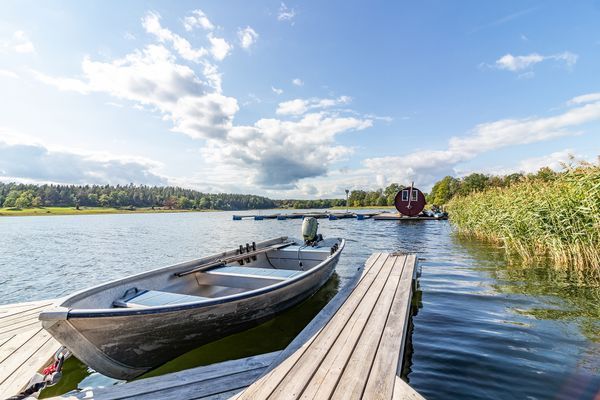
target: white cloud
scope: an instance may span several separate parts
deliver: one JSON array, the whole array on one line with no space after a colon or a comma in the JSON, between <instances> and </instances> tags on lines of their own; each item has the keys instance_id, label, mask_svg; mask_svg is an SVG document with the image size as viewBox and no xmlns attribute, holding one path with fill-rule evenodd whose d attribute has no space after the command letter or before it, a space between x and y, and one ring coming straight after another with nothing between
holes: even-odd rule
<instances>
[{"instance_id":1,"label":"white cloud","mask_svg":"<svg viewBox=\"0 0 600 400\"><path fill-rule=\"evenodd\" d=\"M579 55L569 52L565 52L546 56L534 53L528 55L518 56L514 56L509 53L496 60L494 67L498 69L511 71L512 72L522 71L544 61L551 60L564 62L567 67L572 67L577 61Z\"/></svg>"},{"instance_id":2,"label":"white cloud","mask_svg":"<svg viewBox=\"0 0 600 400\"><path fill-rule=\"evenodd\" d=\"M216 180L239 182L273 188L293 188L301 179L323 175L333 163L344 159L353 149L335 144L336 136L347 132L361 130L372 126L372 119L351 115L345 110L329 110L334 106L348 103L351 99L347 96L329 99L308 99L302 117L292 121L279 119L261 119L250 125L234 125L233 120L239 109L237 99L222 94L221 77L217 66L205 60L190 56L191 47L188 41L160 25L159 14L149 13L141 20L146 30L159 41L111 61L95 61L88 57L83 59L81 78L53 77L33 71L37 79L60 89L74 91L84 94L96 92L105 93L118 100L132 102L134 107L160 114L164 120L172 123L172 130L204 141L202 165L210 165L211 187L218 187ZM178 59L201 61L201 73L178 61ZM214 56L221 59L230 48L219 41L216 46L224 46ZM170 51L164 44L171 44L176 52ZM216 40L210 31L207 36ZM307 113L312 109L320 112ZM299 115L285 112L284 115Z\"/></svg>"},{"instance_id":3,"label":"white cloud","mask_svg":"<svg viewBox=\"0 0 600 400\"><path fill-rule=\"evenodd\" d=\"M134 40L137 38L131 32L127 31L123 34L123 38L127 40Z\"/></svg>"},{"instance_id":4,"label":"white cloud","mask_svg":"<svg viewBox=\"0 0 600 400\"><path fill-rule=\"evenodd\" d=\"M567 104L572 105L576 105L589 103L596 102L600 101L600 93L592 93L588 94L582 95L572 98L574 99L569 100Z\"/></svg>"},{"instance_id":5,"label":"white cloud","mask_svg":"<svg viewBox=\"0 0 600 400\"><path fill-rule=\"evenodd\" d=\"M327 108L339 105L348 104L352 99L348 96L341 96L334 99L320 99L316 98L306 99L296 99L279 103L276 113L280 115L300 115L305 113L310 110Z\"/></svg>"},{"instance_id":6,"label":"white cloud","mask_svg":"<svg viewBox=\"0 0 600 400\"><path fill-rule=\"evenodd\" d=\"M214 30L214 26L202 10L198 9L194 10L190 16L186 16L183 21L184 27L186 31L190 31L197 27L201 27L206 30L210 31Z\"/></svg>"},{"instance_id":7,"label":"white cloud","mask_svg":"<svg viewBox=\"0 0 600 400\"><path fill-rule=\"evenodd\" d=\"M288 8L285 3L282 2L280 6L277 18L280 21L293 21L294 18L296 14L295 10L293 9Z\"/></svg>"},{"instance_id":8,"label":"white cloud","mask_svg":"<svg viewBox=\"0 0 600 400\"><path fill-rule=\"evenodd\" d=\"M86 94L91 91L90 86L86 83L78 79L73 78L57 77L50 76L45 74L38 71L32 70L34 77L41 82L55 87L62 91L72 91L77 92L81 94Z\"/></svg>"},{"instance_id":9,"label":"white cloud","mask_svg":"<svg viewBox=\"0 0 600 400\"><path fill-rule=\"evenodd\" d=\"M583 159L582 155L577 157L572 149L565 149L565 150L554 152L545 156L528 158L520 161L515 171L505 171L508 173L514 172L535 173L544 167L548 167L556 171L562 170L563 165L569 163L570 159L573 157L577 159Z\"/></svg>"},{"instance_id":10,"label":"white cloud","mask_svg":"<svg viewBox=\"0 0 600 400\"><path fill-rule=\"evenodd\" d=\"M35 53L35 47L33 43L25 32L21 30L18 30L13 33L9 39L0 41L0 51L7 50L13 51L19 53L26 54Z\"/></svg>"},{"instance_id":11,"label":"white cloud","mask_svg":"<svg viewBox=\"0 0 600 400\"><path fill-rule=\"evenodd\" d=\"M296 86L303 86L304 84L304 82L299 78L295 78L292 80L292 84Z\"/></svg>"},{"instance_id":12,"label":"white cloud","mask_svg":"<svg viewBox=\"0 0 600 400\"><path fill-rule=\"evenodd\" d=\"M298 180L325 174L332 163L339 161L352 152L351 148L335 145L335 137L341 133L365 129L372 126L372 121L350 117L340 117L321 112L307 114L297 121L284 121L276 119L261 119L251 126L236 126L230 132L227 141L209 141L209 145L203 151L206 158L215 164L225 167L235 168L239 177L245 176L246 182L262 186L282 189L295 187Z\"/></svg>"},{"instance_id":13,"label":"white cloud","mask_svg":"<svg viewBox=\"0 0 600 400\"><path fill-rule=\"evenodd\" d=\"M238 37L240 44L242 48L247 49L256 42L258 38L258 34L254 29L249 26L245 28L239 28L238 33Z\"/></svg>"},{"instance_id":14,"label":"white cloud","mask_svg":"<svg viewBox=\"0 0 600 400\"><path fill-rule=\"evenodd\" d=\"M0 77L4 77L14 79L18 79L19 77L19 75L13 71L5 69L0 69Z\"/></svg>"},{"instance_id":15,"label":"white cloud","mask_svg":"<svg viewBox=\"0 0 600 400\"><path fill-rule=\"evenodd\" d=\"M283 89L277 88L276 88L272 86L271 89L275 94L280 95L284 93Z\"/></svg>"},{"instance_id":16,"label":"white cloud","mask_svg":"<svg viewBox=\"0 0 600 400\"><path fill-rule=\"evenodd\" d=\"M595 99L595 94L589 94L585 103L573 107L560 114L549 117L533 117L521 119L506 119L477 125L469 135L451 138L446 149L442 150L421 150L399 156L391 156L366 159L362 162L374 174L384 174L394 181L407 181L414 180L431 184L442 176L454 173L454 169L459 163L470 160L484 153L510 146L520 145L544 141L563 136L578 134L570 129L590 122L600 120L600 100L587 102L591 99ZM570 104L575 100L580 98L571 99Z\"/></svg>"},{"instance_id":17,"label":"white cloud","mask_svg":"<svg viewBox=\"0 0 600 400\"><path fill-rule=\"evenodd\" d=\"M2 134L0 138L0 180L7 181L21 181L45 183L84 184L128 184L133 182L138 184L159 185L167 185L167 180L154 171L161 165L156 162L136 157L122 157L98 153L81 152L51 149L44 145L26 140L19 140L19 136Z\"/></svg>"},{"instance_id":18,"label":"white cloud","mask_svg":"<svg viewBox=\"0 0 600 400\"><path fill-rule=\"evenodd\" d=\"M24 31L19 30L19 31L14 32L13 37L13 48L16 52L21 53L35 53L35 48L33 44Z\"/></svg>"},{"instance_id":19,"label":"white cloud","mask_svg":"<svg viewBox=\"0 0 600 400\"><path fill-rule=\"evenodd\" d=\"M235 98L223 96L220 91L220 77L214 66L205 65L205 81L198 77L192 69L185 65L177 64L175 57L163 45L149 45L141 51L137 50L120 59L109 62L92 61L88 56L81 62L85 79L61 78L50 77L38 72L35 76L42 82L53 85L62 90L70 90L82 93L97 92L107 93L116 98L128 100L147 106L153 107L163 115L164 119L172 122L174 131L181 132L195 138L222 136L231 128L233 117L239 108Z\"/></svg>"},{"instance_id":20,"label":"white cloud","mask_svg":"<svg viewBox=\"0 0 600 400\"><path fill-rule=\"evenodd\" d=\"M170 43L182 58L195 62L199 62L209 52L204 48L193 48L189 41L184 38L161 26L160 21L160 15L155 12L148 12L142 19L142 25L147 32L153 34L162 43Z\"/></svg>"},{"instance_id":21,"label":"white cloud","mask_svg":"<svg viewBox=\"0 0 600 400\"><path fill-rule=\"evenodd\" d=\"M204 47L194 48L188 40L174 33L170 30L161 26L160 22L161 16L155 12L148 12L142 19L142 24L146 31L154 35L162 43L170 43L182 58L199 64L209 52L215 60L222 61L230 52L232 47L224 38L220 38L213 35L211 30L206 37L211 46L208 52ZM208 29L206 26L210 26L212 31L212 24L207 20L202 23L204 17L199 17L197 13L202 11L196 10L191 18L197 21L198 26L202 26ZM185 28L195 26L189 21ZM206 25L206 21L210 24Z\"/></svg>"},{"instance_id":22,"label":"white cloud","mask_svg":"<svg viewBox=\"0 0 600 400\"><path fill-rule=\"evenodd\" d=\"M231 50L231 46L225 39L221 38L215 37L209 32L208 37L211 44L211 48L210 51L212 55L216 60L221 61L228 55Z\"/></svg>"},{"instance_id":23,"label":"white cloud","mask_svg":"<svg viewBox=\"0 0 600 400\"><path fill-rule=\"evenodd\" d=\"M563 166L570 163L584 161L591 162L592 160L582 155L578 154L572 149L564 149L553 153L537 157L532 157L521 160L516 165L506 166L495 166L478 168L478 171L457 169L457 176L465 176L475 172L484 173L494 175L508 175L514 173L535 173L545 166L555 171L559 171L563 170Z\"/></svg>"}]
</instances>

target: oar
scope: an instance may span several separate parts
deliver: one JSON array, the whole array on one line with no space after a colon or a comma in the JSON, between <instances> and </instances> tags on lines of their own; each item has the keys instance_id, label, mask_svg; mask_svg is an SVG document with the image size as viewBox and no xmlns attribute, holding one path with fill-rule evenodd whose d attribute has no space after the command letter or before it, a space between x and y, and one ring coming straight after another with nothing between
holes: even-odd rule
<instances>
[{"instance_id":1,"label":"oar","mask_svg":"<svg viewBox=\"0 0 600 400\"><path fill-rule=\"evenodd\" d=\"M238 261L263 253L274 250L277 250L291 245L296 242L290 241L291 242L286 242L250 252L228 257L223 259L216 260L205 264L202 264L190 270L182 272L175 273L174 275L180 277L194 273L199 272L205 271L212 268L232 262Z\"/></svg>"}]
</instances>

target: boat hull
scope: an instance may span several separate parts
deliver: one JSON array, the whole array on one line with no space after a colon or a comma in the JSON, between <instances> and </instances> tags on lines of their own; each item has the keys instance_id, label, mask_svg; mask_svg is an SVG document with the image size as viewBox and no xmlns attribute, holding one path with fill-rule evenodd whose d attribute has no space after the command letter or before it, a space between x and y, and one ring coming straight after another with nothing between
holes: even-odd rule
<instances>
[{"instance_id":1,"label":"boat hull","mask_svg":"<svg viewBox=\"0 0 600 400\"><path fill-rule=\"evenodd\" d=\"M202 345L256 325L278 314L310 297L330 278L337 263L341 252L337 251L335 255L300 279L291 281L286 285L235 300L211 305L199 305L195 307L182 307L172 310L146 311L124 315L102 315L97 313L70 315L67 319L55 321L45 327L58 341L66 345L76 357L102 374L115 378L128 380L136 377L184 353Z\"/></svg>"}]
</instances>

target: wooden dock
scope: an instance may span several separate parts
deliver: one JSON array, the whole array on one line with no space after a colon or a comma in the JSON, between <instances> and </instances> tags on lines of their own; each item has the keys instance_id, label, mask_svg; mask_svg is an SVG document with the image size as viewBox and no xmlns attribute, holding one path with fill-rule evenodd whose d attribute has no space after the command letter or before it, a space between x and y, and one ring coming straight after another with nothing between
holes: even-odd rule
<instances>
[{"instance_id":1,"label":"wooden dock","mask_svg":"<svg viewBox=\"0 0 600 400\"><path fill-rule=\"evenodd\" d=\"M94 399L98 400L145 399L186 400L184 399L207 400L228 399L242 391L260 377L281 352L276 352L265 354L203 366L160 376L142 379L123 384L94 389L84 390L73 395L58 396L50 399L57 400L84 400Z\"/></svg>"},{"instance_id":2,"label":"wooden dock","mask_svg":"<svg viewBox=\"0 0 600 400\"><path fill-rule=\"evenodd\" d=\"M267 214L236 214L232 216L233 220L237 220L250 219L257 220L274 219L278 220L297 219L302 219L308 217L312 217L318 219L327 219L331 220L346 219L356 219L360 220L369 219L381 214L381 211L375 212L356 213L352 212L333 212L328 211L324 212L289 213Z\"/></svg>"},{"instance_id":3,"label":"wooden dock","mask_svg":"<svg viewBox=\"0 0 600 400\"><path fill-rule=\"evenodd\" d=\"M416 276L416 259L414 255L402 255L378 253L370 257L360 279L343 303L322 328L293 353L285 358L265 375L238 396L235 400L248 399L423 399L420 395L400 379L404 346L409 318L413 283Z\"/></svg>"},{"instance_id":4,"label":"wooden dock","mask_svg":"<svg viewBox=\"0 0 600 400\"><path fill-rule=\"evenodd\" d=\"M284 350L134 381L129 383L79 392L73 395L60 396L55 399L225 399L229 398L242 399L407 399L418 400L423 398L400 378L412 296L416 274L416 255L376 253L369 258L360 272L343 288ZM52 302L35 302L0 307L0 325L7 336L0 336L0 350L4 364L0 365L1 398L18 393L34 373L47 364L59 345L42 330L36 316Z\"/></svg>"},{"instance_id":5,"label":"wooden dock","mask_svg":"<svg viewBox=\"0 0 600 400\"><path fill-rule=\"evenodd\" d=\"M419 216L411 217L395 214L387 213L389 214L384 214L376 215L372 218L375 220L399 221L404 222L416 221L420 221L437 220L435 221L443 220L447 220L449 217L439 217Z\"/></svg>"},{"instance_id":6,"label":"wooden dock","mask_svg":"<svg viewBox=\"0 0 600 400\"><path fill-rule=\"evenodd\" d=\"M60 348L60 344L45 331L38 320L38 316L41 311L53 304L53 300L4 305L0 307L0 400L17 394L23 390L34 374L50 363L56 351Z\"/></svg>"}]
</instances>

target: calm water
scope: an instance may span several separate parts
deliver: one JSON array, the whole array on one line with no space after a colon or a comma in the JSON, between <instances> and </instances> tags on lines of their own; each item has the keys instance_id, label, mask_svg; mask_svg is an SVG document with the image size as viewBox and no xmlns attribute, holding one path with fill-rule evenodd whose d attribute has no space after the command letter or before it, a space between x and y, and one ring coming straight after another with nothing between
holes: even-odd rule
<instances>
[{"instance_id":1,"label":"calm water","mask_svg":"<svg viewBox=\"0 0 600 400\"><path fill-rule=\"evenodd\" d=\"M488 245L456 239L447 222L431 221L398 224L390 221L320 220L320 231L326 236L343 236L349 241L332 280L307 302L258 327L197 349L153 371L152 375L283 348L356 271L373 251L416 251L421 259L420 291L416 294L412 338L407 355L406 380L428 399L597 399L600 393L600 289L580 284L544 266L526 269L507 265L500 251ZM301 222L297 220L232 221L231 213L207 213L29 217L0 218L0 303L6 303L57 297L93 284L231 248L239 244L283 235L298 236ZM91 372L75 359L67 363L63 380L47 394L69 391L77 387L109 385L116 382Z\"/></svg>"}]
</instances>

